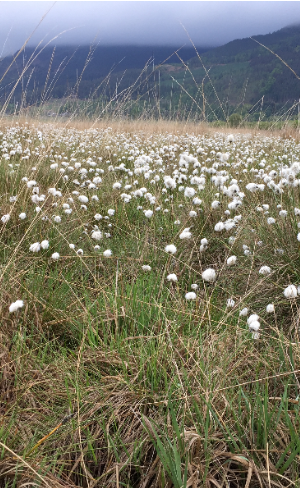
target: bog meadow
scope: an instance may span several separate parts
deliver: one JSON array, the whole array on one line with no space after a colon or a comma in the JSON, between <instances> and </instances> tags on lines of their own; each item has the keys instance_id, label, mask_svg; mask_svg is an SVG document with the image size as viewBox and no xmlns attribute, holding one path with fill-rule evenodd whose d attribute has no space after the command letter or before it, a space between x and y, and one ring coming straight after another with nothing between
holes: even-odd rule
<instances>
[{"instance_id":1,"label":"bog meadow","mask_svg":"<svg viewBox=\"0 0 300 488\"><path fill-rule=\"evenodd\" d=\"M296 124L261 131L261 103L255 125L219 123L214 125L206 120L169 119L137 110L135 118L117 111L113 100L114 112L101 117L80 113L81 103L70 96L67 116L46 118L50 100L26 110L8 110L15 92L2 106L0 128L0 239L1 313L0 346L0 486L4 488L39 487L58 488L77 487L178 488L299 487L300 465L299 413L300 375L299 323L300 269L300 140ZM126 92L126 102L135 102Z\"/></svg>"}]
</instances>

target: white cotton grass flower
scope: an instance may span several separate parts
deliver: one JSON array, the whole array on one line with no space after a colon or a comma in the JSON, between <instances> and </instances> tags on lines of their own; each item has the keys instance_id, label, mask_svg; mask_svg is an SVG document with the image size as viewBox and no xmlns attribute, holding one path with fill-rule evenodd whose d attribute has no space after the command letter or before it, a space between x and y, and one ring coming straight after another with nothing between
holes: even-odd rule
<instances>
[{"instance_id":1,"label":"white cotton grass flower","mask_svg":"<svg viewBox=\"0 0 300 488\"><path fill-rule=\"evenodd\" d=\"M205 251L207 249L208 245L208 240L206 238L202 238L204 239L201 239L201 242L200 249L199 249L201 253Z\"/></svg>"},{"instance_id":2,"label":"white cotton grass flower","mask_svg":"<svg viewBox=\"0 0 300 488\"><path fill-rule=\"evenodd\" d=\"M297 294L297 289L295 285L291 284L284 289L283 293L285 297L289 299L290 298L296 298L298 293Z\"/></svg>"},{"instance_id":3,"label":"white cotton grass flower","mask_svg":"<svg viewBox=\"0 0 300 488\"><path fill-rule=\"evenodd\" d=\"M297 239L300 243L300 231L297 235Z\"/></svg>"},{"instance_id":4,"label":"white cotton grass flower","mask_svg":"<svg viewBox=\"0 0 300 488\"><path fill-rule=\"evenodd\" d=\"M256 314L252 314L248 317L247 322L247 323L250 328L251 323L254 322L258 321L259 320L259 316Z\"/></svg>"},{"instance_id":5,"label":"white cotton grass flower","mask_svg":"<svg viewBox=\"0 0 300 488\"><path fill-rule=\"evenodd\" d=\"M249 311L250 310L246 307L244 308L239 312L239 316L247 316Z\"/></svg>"},{"instance_id":6,"label":"white cotton grass flower","mask_svg":"<svg viewBox=\"0 0 300 488\"><path fill-rule=\"evenodd\" d=\"M224 230L225 227L223 222L219 222L215 225L214 229L216 232L220 232Z\"/></svg>"},{"instance_id":7,"label":"white cotton grass flower","mask_svg":"<svg viewBox=\"0 0 300 488\"><path fill-rule=\"evenodd\" d=\"M169 246L168 244L165 248L165 252L169 253L170 254L175 254L177 251L177 249L175 245L171 244Z\"/></svg>"},{"instance_id":8,"label":"white cotton grass flower","mask_svg":"<svg viewBox=\"0 0 300 488\"><path fill-rule=\"evenodd\" d=\"M75 245L72 243L70 243L69 246L70 249L75 250Z\"/></svg>"},{"instance_id":9,"label":"white cotton grass flower","mask_svg":"<svg viewBox=\"0 0 300 488\"><path fill-rule=\"evenodd\" d=\"M167 277L167 280L171 282L177 282L178 280L177 276L175 275L177 274L171 273L173 274L169 274Z\"/></svg>"},{"instance_id":10,"label":"white cotton grass flower","mask_svg":"<svg viewBox=\"0 0 300 488\"><path fill-rule=\"evenodd\" d=\"M113 189L120 189L122 186L120 182L115 182L113 185Z\"/></svg>"},{"instance_id":11,"label":"white cotton grass flower","mask_svg":"<svg viewBox=\"0 0 300 488\"><path fill-rule=\"evenodd\" d=\"M29 248L29 251L34 252L39 252L41 248L41 246L39 242L37 242L33 243Z\"/></svg>"},{"instance_id":12,"label":"white cotton grass flower","mask_svg":"<svg viewBox=\"0 0 300 488\"><path fill-rule=\"evenodd\" d=\"M230 299L227 300L227 302L226 307L229 308L233 308L235 305L235 300L234 300L230 298Z\"/></svg>"},{"instance_id":13,"label":"white cotton grass flower","mask_svg":"<svg viewBox=\"0 0 300 488\"><path fill-rule=\"evenodd\" d=\"M193 290L197 290L199 288L198 284L191 284L191 289Z\"/></svg>"},{"instance_id":14,"label":"white cotton grass flower","mask_svg":"<svg viewBox=\"0 0 300 488\"><path fill-rule=\"evenodd\" d=\"M108 250L106 250L103 252L103 256L106 257L110 257L112 256L112 252L109 248Z\"/></svg>"},{"instance_id":15,"label":"white cotton grass flower","mask_svg":"<svg viewBox=\"0 0 300 488\"><path fill-rule=\"evenodd\" d=\"M207 268L202 274L202 279L205 281L213 283L216 279L216 273L214 269L210 268Z\"/></svg>"},{"instance_id":16,"label":"white cotton grass flower","mask_svg":"<svg viewBox=\"0 0 300 488\"><path fill-rule=\"evenodd\" d=\"M259 270L259 274L263 275L267 275L271 273L271 268L268 266L262 266Z\"/></svg>"},{"instance_id":17,"label":"white cotton grass flower","mask_svg":"<svg viewBox=\"0 0 300 488\"><path fill-rule=\"evenodd\" d=\"M24 306L24 304L23 300L17 300L17 301L12 303L9 307L9 312L11 313L15 312Z\"/></svg>"},{"instance_id":18,"label":"white cotton grass flower","mask_svg":"<svg viewBox=\"0 0 300 488\"><path fill-rule=\"evenodd\" d=\"M252 321L249 325L249 330L256 332L260 329L260 322L256 320Z\"/></svg>"},{"instance_id":19,"label":"white cotton grass flower","mask_svg":"<svg viewBox=\"0 0 300 488\"><path fill-rule=\"evenodd\" d=\"M80 248L76 251L77 255L83 255L84 254L83 249Z\"/></svg>"},{"instance_id":20,"label":"white cotton grass flower","mask_svg":"<svg viewBox=\"0 0 300 488\"><path fill-rule=\"evenodd\" d=\"M108 211L108 215L111 216L113 216L115 214L115 210L113 209L109 209Z\"/></svg>"},{"instance_id":21,"label":"white cotton grass flower","mask_svg":"<svg viewBox=\"0 0 300 488\"><path fill-rule=\"evenodd\" d=\"M45 250L47 250L49 247L49 242L48 240L44 240L39 244L41 244L41 248Z\"/></svg>"},{"instance_id":22,"label":"white cotton grass flower","mask_svg":"<svg viewBox=\"0 0 300 488\"><path fill-rule=\"evenodd\" d=\"M101 214L95 214L94 219L98 221L102 219L103 218Z\"/></svg>"},{"instance_id":23,"label":"white cotton grass flower","mask_svg":"<svg viewBox=\"0 0 300 488\"><path fill-rule=\"evenodd\" d=\"M232 265L236 264L237 260L237 257L234 255L232 256L230 256L227 260L226 262L228 266L234 266Z\"/></svg>"},{"instance_id":24,"label":"white cotton grass flower","mask_svg":"<svg viewBox=\"0 0 300 488\"><path fill-rule=\"evenodd\" d=\"M80 202L86 204L84 203L88 203L89 200L88 197L87 197L83 195L79 195L78 198L78 199Z\"/></svg>"},{"instance_id":25,"label":"white cotton grass flower","mask_svg":"<svg viewBox=\"0 0 300 488\"><path fill-rule=\"evenodd\" d=\"M277 223L276 222L276 220L274 218L270 217L267 219L267 224L270 225Z\"/></svg>"},{"instance_id":26,"label":"white cotton grass flower","mask_svg":"<svg viewBox=\"0 0 300 488\"><path fill-rule=\"evenodd\" d=\"M151 271L152 267L151 269L151 266L147 265L142 265L142 270L146 272Z\"/></svg>"},{"instance_id":27,"label":"white cotton grass flower","mask_svg":"<svg viewBox=\"0 0 300 488\"><path fill-rule=\"evenodd\" d=\"M103 235L101 231L100 230L96 230L92 232L91 237L91 238L99 241L100 240L103 238Z\"/></svg>"},{"instance_id":28,"label":"white cotton grass flower","mask_svg":"<svg viewBox=\"0 0 300 488\"><path fill-rule=\"evenodd\" d=\"M56 252L52 254L51 258L56 261L57 260L60 258L60 254L57 252Z\"/></svg>"},{"instance_id":29,"label":"white cotton grass flower","mask_svg":"<svg viewBox=\"0 0 300 488\"><path fill-rule=\"evenodd\" d=\"M186 187L184 192L184 196L188 198L190 198L194 197L196 192L194 188Z\"/></svg>"},{"instance_id":30,"label":"white cotton grass flower","mask_svg":"<svg viewBox=\"0 0 300 488\"><path fill-rule=\"evenodd\" d=\"M179 236L180 239L190 239L192 235L191 231L190 233L190 228L185 228L181 234Z\"/></svg>"},{"instance_id":31,"label":"white cotton grass flower","mask_svg":"<svg viewBox=\"0 0 300 488\"><path fill-rule=\"evenodd\" d=\"M55 223L61 223L61 217L59 216L54 216L53 219Z\"/></svg>"},{"instance_id":32,"label":"white cotton grass flower","mask_svg":"<svg viewBox=\"0 0 300 488\"><path fill-rule=\"evenodd\" d=\"M269 304L268 304L266 308L266 312L269 313L273 313L275 312L275 308L273 303Z\"/></svg>"},{"instance_id":33,"label":"white cotton grass flower","mask_svg":"<svg viewBox=\"0 0 300 488\"><path fill-rule=\"evenodd\" d=\"M26 214L27 213L23 212L19 214L19 219L24 220L26 218Z\"/></svg>"},{"instance_id":34,"label":"white cotton grass flower","mask_svg":"<svg viewBox=\"0 0 300 488\"><path fill-rule=\"evenodd\" d=\"M3 215L1 219L2 223L4 223L4 224L8 222L10 219L10 214L6 214L4 215Z\"/></svg>"},{"instance_id":35,"label":"white cotton grass flower","mask_svg":"<svg viewBox=\"0 0 300 488\"><path fill-rule=\"evenodd\" d=\"M153 211L151 210L144 210L144 213L145 217L150 218L153 216Z\"/></svg>"},{"instance_id":36,"label":"white cotton grass flower","mask_svg":"<svg viewBox=\"0 0 300 488\"><path fill-rule=\"evenodd\" d=\"M185 299L188 300L195 300L196 298L196 293L192 292L188 292L187 294L186 292Z\"/></svg>"},{"instance_id":37,"label":"white cotton grass flower","mask_svg":"<svg viewBox=\"0 0 300 488\"><path fill-rule=\"evenodd\" d=\"M193 211L190 211L189 214L190 217L196 217L197 216L197 212Z\"/></svg>"},{"instance_id":38,"label":"white cotton grass flower","mask_svg":"<svg viewBox=\"0 0 300 488\"><path fill-rule=\"evenodd\" d=\"M211 207L213 209L217 209L220 205L220 201L215 200L215 201L212 202Z\"/></svg>"},{"instance_id":39,"label":"white cotton grass flower","mask_svg":"<svg viewBox=\"0 0 300 488\"><path fill-rule=\"evenodd\" d=\"M202 201L202 200L197 197L196 196L193 200L193 204L196 205L201 205Z\"/></svg>"}]
</instances>

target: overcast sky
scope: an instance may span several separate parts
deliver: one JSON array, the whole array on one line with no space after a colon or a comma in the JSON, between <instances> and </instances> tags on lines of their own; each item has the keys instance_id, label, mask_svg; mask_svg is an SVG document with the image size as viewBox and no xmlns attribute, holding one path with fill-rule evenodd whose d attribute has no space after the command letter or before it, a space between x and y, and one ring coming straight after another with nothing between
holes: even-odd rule
<instances>
[{"instance_id":1,"label":"overcast sky","mask_svg":"<svg viewBox=\"0 0 300 488\"><path fill-rule=\"evenodd\" d=\"M300 23L300 1L253 1L249 2L231 1L130 1L59 1L55 2L41 1L0 1L0 57L6 54L10 54L20 48L27 38L36 30L28 44L35 45L41 41L46 42L58 35L55 44L72 44L77 45L90 44L95 39L102 44L168 45L178 47L184 44L191 45L186 31L197 46L214 46L221 45L234 39L269 33L291 24Z\"/></svg>"}]
</instances>

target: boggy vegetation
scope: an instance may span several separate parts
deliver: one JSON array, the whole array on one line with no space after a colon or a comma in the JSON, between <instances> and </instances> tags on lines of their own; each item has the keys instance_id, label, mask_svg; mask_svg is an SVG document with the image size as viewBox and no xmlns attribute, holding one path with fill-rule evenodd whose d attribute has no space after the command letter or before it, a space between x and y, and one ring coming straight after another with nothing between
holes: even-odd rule
<instances>
[{"instance_id":1,"label":"boggy vegetation","mask_svg":"<svg viewBox=\"0 0 300 488\"><path fill-rule=\"evenodd\" d=\"M0 133L1 240L0 421L0 485L7 488L26 486L57 487L258 487L299 486L299 337L300 145L294 138L275 135L186 130L173 125L156 132L150 123L139 130L123 126L78 128L32 122L19 124L6 122Z\"/></svg>"}]
</instances>

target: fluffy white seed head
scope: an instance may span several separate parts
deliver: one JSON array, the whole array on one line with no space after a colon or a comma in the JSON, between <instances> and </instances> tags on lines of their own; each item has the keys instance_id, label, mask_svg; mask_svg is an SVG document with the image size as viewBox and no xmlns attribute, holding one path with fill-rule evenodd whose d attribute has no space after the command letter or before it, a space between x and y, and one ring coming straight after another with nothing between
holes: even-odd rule
<instances>
[{"instance_id":1,"label":"fluffy white seed head","mask_svg":"<svg viewBox=\"0 0 300 488\"><path fill-rule=\"evenodd\" d=\"M143 265L142 268L143 271L148 272L146 271L151 271L151 267L148 265Z\"/></svg>"},{"instance_id":2,"label":"fluffy white seed head","mask_svg":"<svg viewBox=\"0 0 300 488\"><path fill-rule=\"evenodd\" d=\"M167 280L173 282L177 282L178 280L176 274L172 273L174 274L170 274L167 276Z\"/></svg>"},{"instance_id":3,"label":"fluffy white seed head","mask_svg":"<svg viewBox=\"0 0 300 488\"><path fill-rule=\"evenodd\" d=\"M248 327L249 326L250 326L251 323L255 321L258 321L259 320L259 316L256 314L252 314L252 316L251 314L247 320Z\"/></svg>"},{"instance_id":4,"label":"fluffy white seed head","mask_svg":"<svg viewBox=\"0 0 300 488\"><path fill-rule=\"evenodd\" d=\"M57 260L61 257L60 256L58 252L56 252L52 254L51 258L56 261Z\"/></svg>"},{"instance_id":5,"label":"fluffy white seed head","mask_svg":"<svg viewBox=\"0 0 300 488\"><path fill-rule=\"evenodd\" d=\"M43 240L41 243L41 248L45 250L47 250L49 247L49 241L47 240Z\"/></svg>"},{"instance_id":6,"label":"fluffy white seed head","mask_svg":"<svg viewBox=\"0 0 300 488\"><path fill-rule=\"evenodd\" d=\"M210 282L214 282L216 279L216 273L214 269L210 268L207 268L202 274L202 279L205 281Z\"/></svg>"},{"instance_id":7,"label":"fluffy white seed head","mask_svg":"<svg viewBox=\"0 0 300 488\"><path fill-rule=\"evenodd\" d=\"M153 216L153 211L151 210L144 210L144 213L145 217L150 218Z\"/></svg>"},{"instance_id":8,"label":"fluffy white seed head","mask_svg":"<svg viewBox=\"0 0 300 488\"><path fill-rule=\"evenodd\" d=\"M259 274L266 275L270 274L271 272L271 268L267 266L262 266L259 270Z\"/></svg>"},{"instance_id":9,"label":"fluffy white seed head","mask_svg":"<svg viewBox=\"0 0 300 488\"><path fill-rule=\"evenodd\" d=\"M225 227L223 222L219 222L215 225L214 229L216 232L220 232L224 230Z\"/></svg>"},{"instance_id":10,"label":"fluffy white seed head","mask_svg":"<svg viewBox=\"0 0 300 488\"><path fill-rule=\"evenodd\" d=\"M228 266L232 266L232 265L236 264L237 258L234 254L233 256L230 256L227 260L227 264Z\"/></svg>"},{"instance_id":11,"label":"fluffy white seed head","mask_svg":"<svg viewBox=\"0 0 300 488\"><path fill-rule=\"evenodd\" d=\"M259 321L255 320L254 320L249 324L249 328L252 332L253 331L257 332L259 330L260 326L260 325Z\"/></svg>"},{"instance_id":12,"label":"fluffy white seed head","mask_svg":"<svg viewBox=\"0 0 300 488\"><path fill-rule=\"evenodd\" d=\"M274 304L270 303L272 304L268 304L266 308L266 312L269 313L274 313L275 311L275 309Z\"/></svg>"},{"instance_id":13,"label":"fluffy white seed head","mask_svg":"<svg viewBox=\"0 0 300 488\"><path fill-rule=\"evenodd\" d=\"M245 308L242 309L239 314L241 316L247 316L247 315L249 311L249 309L245 307Z\"/></svg>"},{"instance_id":14,"label":"fluffy white seed head","mask_svg":"<svg viewBox=\"0 0 300 488\"><path fill-rule=\"evenodd\" d=\"M284 296L289 299L290 298L296 298L297 296L297 289L295 285L288 285L284 290Z\"/></svg>"},{"instance_id":15,"label":"fluffy white seed head","mask_svg":"<svg viewBox=\"0 0 300 488\"><path fill-rule=\"evenodd\" d=\"M184 196L188 198L190 198L194 197L196 192L194 188L186 187L184 192Z\"/></svg>"},{"instance_id":16,"label":"fluffy white seed head","mask_svg":"<svg viewBox=\"0 0 300 488\"><path fill-rule=\"evenodd\" d=\"M35 242L37 243L33 243L29 248L29 251L34 252L39 252L41 248L41 246L39 242Z\"/></svg>"},{"instance_id":17,"label":"fluffy white seed head","mask_svg":"<svg viewBox=\"0 0 300 488\"><path fill-rule=\"evenodd\" d=\"M78 200L82 203L87 203L89 201L88 197L87 197L83 195L79 195L78 198Z\"/></svg>"},{"instance_id":18,"label":"fluffy white seed head","mask_svg":"<svg viewBox=\"0 0 300 488\"><path fill-rule=\"evenodd\" d=\"M16 311L24 306L24 304L23 300L17 300L17 301L12 303L9 307L9 312L11 313Z\"/></svg>"},{"instance_id":19,"label":"fluffy white seed head","mask_svg":"<svg viewBox=\"0 0 300 488\"><path fill-rule=\"evenodd\" d=\"M112 255L112 251L108 249L109 250L104 251L103 254L104 257L111 257Z\"/></svg>"},{"instance_id":20,"label":"fluffy white seed head","mask_svg":"<svg viewBox=\"0 0 300 488\"><path fill-rule=\"evenodd\" d=\"M190 239L192 235L189 229L190 228L185 228L181 234L179 236L180 239Z\"/></svg>"},{"instance_id":21,"label":"fluffy white seed head","mask_svg":"<svg viewBox=\"0 0 300 488\"><path fill-rule=\"evenodd\" d=\"M98 241L102 239L103 237L103 235L101 231L99 230L95 231L93 231L91 235L92 239L98 240Z\"/></svg>"},{"instance_id":22,"label":"fluffy white seed head","mask_svg":"<svg viewBox=\"0 0 300 488\"><path fill-rule=\"evenodd\" d=\"M171 244L169 246L168 244L165 248L165 252L172 254L175 254L177 251L177 249L175 245Z\"/></svg>"},{"instance_id":23,"label":"fluffy white seed head","mask_svg":"<svg viewBox=\"0 0 300 488\"><path fill-rule=\"evenodd\" d=\"M196 298L196 293L192 292L188 292L187 294L186 292L185 299L188 300L195 300Z\"/></svg>"},{"instance_id":24,"label":"fluffy white seed head","mask_svg":"<svg viewBox=\"0 0 300 488\"><path fill-rule=\"evenodd\" d=\"M7 223L10 219L10 214L6 214L4 215L3 215L1 219L2 223Z\"/></svg>"}]
</instances>

